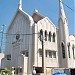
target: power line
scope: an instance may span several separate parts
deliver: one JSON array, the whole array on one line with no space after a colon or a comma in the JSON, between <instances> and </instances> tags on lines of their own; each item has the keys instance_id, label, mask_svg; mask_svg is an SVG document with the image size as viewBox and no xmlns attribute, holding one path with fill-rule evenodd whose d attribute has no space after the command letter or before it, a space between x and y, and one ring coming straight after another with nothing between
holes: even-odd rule
<instances>
[{"instance_id":1,"label":"power line","mask_svg":"<svg viewBox=\"0 0 75 75\"><path fill-rule=\"evenodd\" d=\"M66 6L71 10L74 12L75 12L75 10L74 10L70 7L64 3L62 2L65 6Z\"/></svg>"},{"instance_id":2,"label":"power line","mask_svg":"<svg viewBox=\"0 0 75 75\"><path fill-rule=\"evenodd\" d=\"M26 34L22 34L18 33L20 35L29 35L38 34L40 33L36 33L28 34L30 33ZM18 34L14 34L2 33L8 36L9 35L16 35Z\"/></svg>"},{"instance_id":3,"label":"power line","mask_svg":"<svg viewBox=\"0 0 75 75\"><path fill-rule=\"evenodd\" d=\"M12 38L16 35L18 34L14 34L2 33L7 36L3 37L4 38L8 37L6 38ZM26 36L30 35L39 34L39 31L38 33L26 34L22 34L18 33L19 35ZM1 36L0 38L2 38Z\"/></svg>"},{"instance_id":4,"label":"power line","mask_svg":"<svg viewBox=\"0 0 75 75\"><path fill-rule=\"evenodd\" d=\"M75 12L75 10L70 7L63 2L60 1L63 4L72 11ZM58 0L59 1L59 0Z\"/></svg>"}]
</instances>

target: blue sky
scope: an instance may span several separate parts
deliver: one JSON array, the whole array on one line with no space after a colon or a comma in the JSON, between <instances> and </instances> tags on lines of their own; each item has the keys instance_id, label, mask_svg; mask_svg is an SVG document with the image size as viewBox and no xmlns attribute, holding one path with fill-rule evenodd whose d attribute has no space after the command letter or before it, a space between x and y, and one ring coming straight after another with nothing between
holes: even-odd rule
<instances>
[{"instance_id":1,"label":"blue sky","mask_svg":"<svg viewBox=\"0 0 75 75\"><path fill-rule=\"evenodd\" d=\"M59 0L22 0L23 6L23 10L29 14L29 15L33 15L32 14L35 8L36 9L40 12L39 13L45 16L49 17L49 18L56 26L57 28L58 24L58 20L59 8ZM19 0L0 0L0 31L2 29L1 26L3 24L7 25L6 26L5 29L5 33L11 21L17 10L18 6L18 4ZM64 8L68 21L69 28L70 34L75 34L75 21L74 23L75 16L75 12L72 11L64 5ZM62 0L63 2L74 10L75 10L75 5L74 7L75 1L75 0Z\"/></svg>"},{"instance_id":2,"label":"blue sky","mask_svg":"<svg viewBox=\"0 0 75 75\"><path fill-rule=\"evenodd\" d=\"M59 1L57 0L22 0L23 6L23 10L29 14L30 15L32 15L34 9L38 9L39 12L43 15L49 17L52 22L57 26L58 26L58 19L59 7L59 3L58 5ZM0 31L1 29L1 25L4 24L6 25L6 29L7 29L13 17L14 16L16 11L18 7L18 4L19 0L0 0ZM75 34L74 30L75 24L74 22L75 12L71 11L70 9L65 6L64 5L64 9L68 20L69 28L71 34ZM75 10L74 7L75 0L62 0L63 2L74 10Z\"/></svg>"}]
</instances>

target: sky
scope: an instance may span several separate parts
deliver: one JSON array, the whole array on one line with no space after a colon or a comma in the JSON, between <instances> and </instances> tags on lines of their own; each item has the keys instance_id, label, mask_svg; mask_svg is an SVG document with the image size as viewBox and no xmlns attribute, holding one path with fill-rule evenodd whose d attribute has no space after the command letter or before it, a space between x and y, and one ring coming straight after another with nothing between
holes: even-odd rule
<instances>
[{"instance_id":1,"label":"sky","mask_svg":"<svg viewBox=\"0 0 75 75\"><path fill-rule=\"evenodd\" d=\"M22 5L22 7L24 11L30 15L32 15L35 8L36 9L37 9L41 15L43 15L47 17L54 23L57 28L58 26L58 22L59 8L59 0L22 0L23 7ZM10 23L16 12L18 8L18 6L19 0L0 0L0 32L2 29L2 25L5 24L6 25L5 28L5 34L7 30L7 29L10 24ZM68 20L68 22L69 30L70 34L74 34L75 36L75 21L74 23L75 16L75 0L62 0L64 4L65 3L67 6L63 5L64 7L65 13ZM67 7L68 6L73 9L74 11L73 11ZM0 35L1 37L1 32Z\"/></svg>"}]
</instances>

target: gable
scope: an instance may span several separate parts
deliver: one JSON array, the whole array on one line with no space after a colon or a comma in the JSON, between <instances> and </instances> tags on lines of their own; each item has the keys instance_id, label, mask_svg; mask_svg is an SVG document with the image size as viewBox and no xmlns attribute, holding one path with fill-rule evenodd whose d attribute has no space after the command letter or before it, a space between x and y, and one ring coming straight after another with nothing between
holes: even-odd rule
<instances>
[{"instance_id":1,"label":"gable","mask_svg":"<svg viewBox=\"0 0 75 75\"><path fill-rule=\"evenodd\" d=\"M45 30L49 31L56 32L56 28L54 24L49 20L50 19L46 17L42 19L43 20L38 21L37 25L38 23L38 28L40 31L41 27L45 32Z\"/></svg>"},{"instance_id":2,"label":"gable","mask_svg":"<svg viewBox=\"0 0 75 75\"><path fill-rule=\"evenodd\" d=\"M7 33L8 33L10 29L11 29L13 24L15 21L15 19L17 23L18 22L22 21L23 18L27 19L27 22L28 20L30 24L32 22L33 24L33 20L31 16L30 16L22 10L18 10L12 20L8 28Z\"/></svg>"}]
</instances>

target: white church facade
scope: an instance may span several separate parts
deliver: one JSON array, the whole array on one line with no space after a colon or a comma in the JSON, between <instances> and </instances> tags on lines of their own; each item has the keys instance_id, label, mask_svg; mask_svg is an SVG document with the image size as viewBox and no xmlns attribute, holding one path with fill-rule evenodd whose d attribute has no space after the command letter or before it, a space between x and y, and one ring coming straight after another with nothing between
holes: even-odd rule
<instances>
[{"instance_id":1,"label":"white church facade","mask_svg":"<svg viewBox=\"0 0 75 75\"><path fill-rule=\"evenodd\" d=\"M48 17L45 17L39 14L39 13L36 9L34 12L32 16L28 15L27 13L22 10L22 1L20 0L18 7L18 9L7 31L6 40L6 45L5 56L2 60L2 69L5 68L12 69L14 66L14 68L16 71L15 73L17 74L22 73L22 75L27 75L32 74L34 67L36 71L36 73L45 73L47 69L48 72L51 68L75 68L75 36L69 34L68 22L65 14L62 2L62 0L59 0L59 13L58 24L58 28L54 25Z\"/></svg>"}]
</instances>

